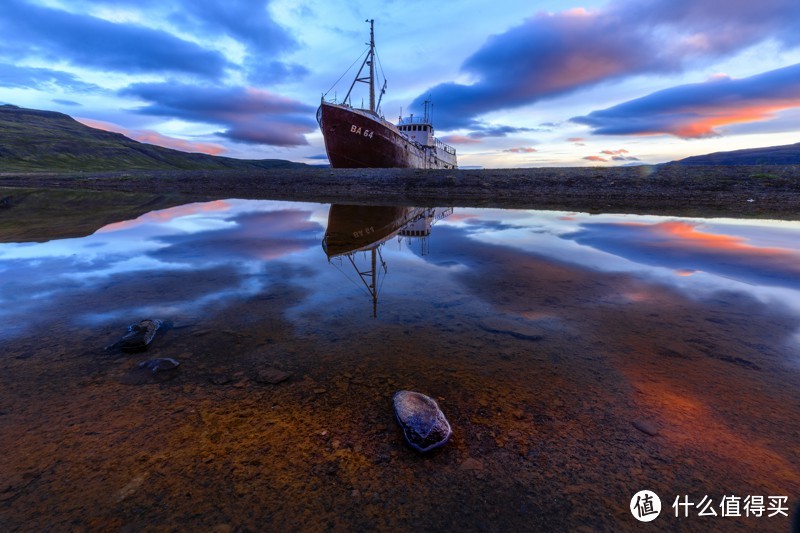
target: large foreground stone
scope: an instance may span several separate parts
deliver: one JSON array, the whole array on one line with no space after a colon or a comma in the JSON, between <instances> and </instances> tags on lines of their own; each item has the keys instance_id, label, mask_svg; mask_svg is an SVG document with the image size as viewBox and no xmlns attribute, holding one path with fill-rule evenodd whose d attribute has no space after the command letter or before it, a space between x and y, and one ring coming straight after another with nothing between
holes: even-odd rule
<instances>
[{"instance_id":1,"label":"large foreground stone","mask_svg":"<svg viewBox=\"0 0 800 533\"><path fill-rule=\"evenodd\" d=\"M451 435L451 427L439 407L436 401L426 395L412 391L400 391L395 394L393 399L395 415L407 441L412 447L421 452L425 452L445 444Z\"/></svg>"}]
</instances>

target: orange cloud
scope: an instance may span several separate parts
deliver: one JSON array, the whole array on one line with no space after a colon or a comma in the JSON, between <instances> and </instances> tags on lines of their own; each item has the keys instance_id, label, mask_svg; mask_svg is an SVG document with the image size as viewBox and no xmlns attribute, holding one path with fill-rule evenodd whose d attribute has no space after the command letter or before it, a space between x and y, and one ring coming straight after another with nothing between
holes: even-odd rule
<instances>
[{"instance_id":1,"label":"orange cloud","mask_svg":"<svg viewBox=\"0 0 800 533\"><path fill-rule=\"evenodd\" d=\"M122 134L134 140L141 142L178 150L186 152L197 152L212 155L220 155L227 150L220 145L209 143L194 142L166 136L152 130L133 130L111 123L91 119L81 118L76 118L76 120L89 127Z\"/></svg>"},{"instance_id":2,"label":"orange cloud","mask_svg":"<svg viewBox=\"0 0 800 533\"><path fill-rule=\"evenodd\" d=\"M669 132L684 138L692 138L707 137L716 135L715 128L733 124L763 121L773 119L778 112L793 108L800 107L800 98L788 100L767 105L757 105L726 108L722 107L709 110L696 110L703 117L696 120L676 123Z\"/></svg>"}]
</instances>

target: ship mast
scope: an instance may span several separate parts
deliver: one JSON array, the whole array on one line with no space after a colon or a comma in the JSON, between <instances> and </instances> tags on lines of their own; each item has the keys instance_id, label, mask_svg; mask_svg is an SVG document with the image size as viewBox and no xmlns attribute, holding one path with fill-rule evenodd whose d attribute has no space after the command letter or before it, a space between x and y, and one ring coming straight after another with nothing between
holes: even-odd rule
<instances>
[{"instance_id":1,"label":"ship mast","mask_svg":"<svg viewBox=\"0 0 800 533\"><path fill-rule=\"evenodd\" d=\"M374 39L374 19L369 19L370 27L370 51L368 56L369 58L370 75L369 84L370 94L369 92L370 100L370 112L375 113L375 104L374 73L374 50L375 46Z\"/></svg>"},{"instance_id":2,"label":"ship mast","mask_svg":"<svg viewBox=\"0 0 800 533\"><path fill-rule=\"evenodd\" d=\"M370 23L370 35L369 50L360 68L343 101L347 103L356 82L369 83L369 111L374 114L376 113L375 90L375 74L374 70L375 54L374 29L374 19L368 19L365 21ZM369 65L369 73L368 77L362 77L361 75L366 65ZM382 95L385 90L385 84L382 90Z\"/></svg>"}]
</instances>

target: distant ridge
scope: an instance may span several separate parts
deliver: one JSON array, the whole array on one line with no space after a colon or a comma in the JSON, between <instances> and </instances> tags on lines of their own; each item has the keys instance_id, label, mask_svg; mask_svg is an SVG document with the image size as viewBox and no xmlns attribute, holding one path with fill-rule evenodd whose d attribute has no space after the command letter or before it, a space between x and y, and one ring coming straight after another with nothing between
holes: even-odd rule
<instances>
[{"instance_id":1,"label":"distant ridge","mask_svg":"<svg viewBox=\"0 0 800 533\"><path fill-rule=\"evenodd\" d=\"M189 153L135 141L121 134L85 126L68 115L57 112L22 108L11 105L0 105L0 172L45 170L76 171L181 169L204 170L228 169L302 168L308 165L277 159L253 160L243 160L198 153Z\"/></svg>"},{"instance_id":2,"label":"distant ridge","mask_svg":"<svg viewBox=\"0 0 800 533\"><path fill-rule=\"evenodd\" d=\"M800 143L797 144L723 152L691 157L669 163L680 165L793 165L800 164Z\"/></svg>"}]
</instances>

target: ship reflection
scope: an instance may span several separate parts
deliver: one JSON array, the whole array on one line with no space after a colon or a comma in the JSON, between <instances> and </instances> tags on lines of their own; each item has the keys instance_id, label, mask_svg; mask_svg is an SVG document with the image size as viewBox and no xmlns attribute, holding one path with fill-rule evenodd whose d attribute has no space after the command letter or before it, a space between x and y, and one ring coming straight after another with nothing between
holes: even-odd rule
<instances>
[{"instance_id":1,"label":"ship reflection","mask_svg":"<svg viewBox=\"0 0 800 533\"><path fill-rule=\"evenodd\" d=\"M386 242L396 237L416 241L420 255L426 255L429 251L429 238L432 226L435 222L452 214L453 208L436 208L334 204L330 207L327 229L321 245L330 263L335 265L347 277L357 285L365 288L372 301L373 317L377 317L378 292L389 269L380 250ZM345 269L352 267L358 278L353 278ZM349 263L350 267L345 267L345 261Z\"/></svg>"}]
</instances>

